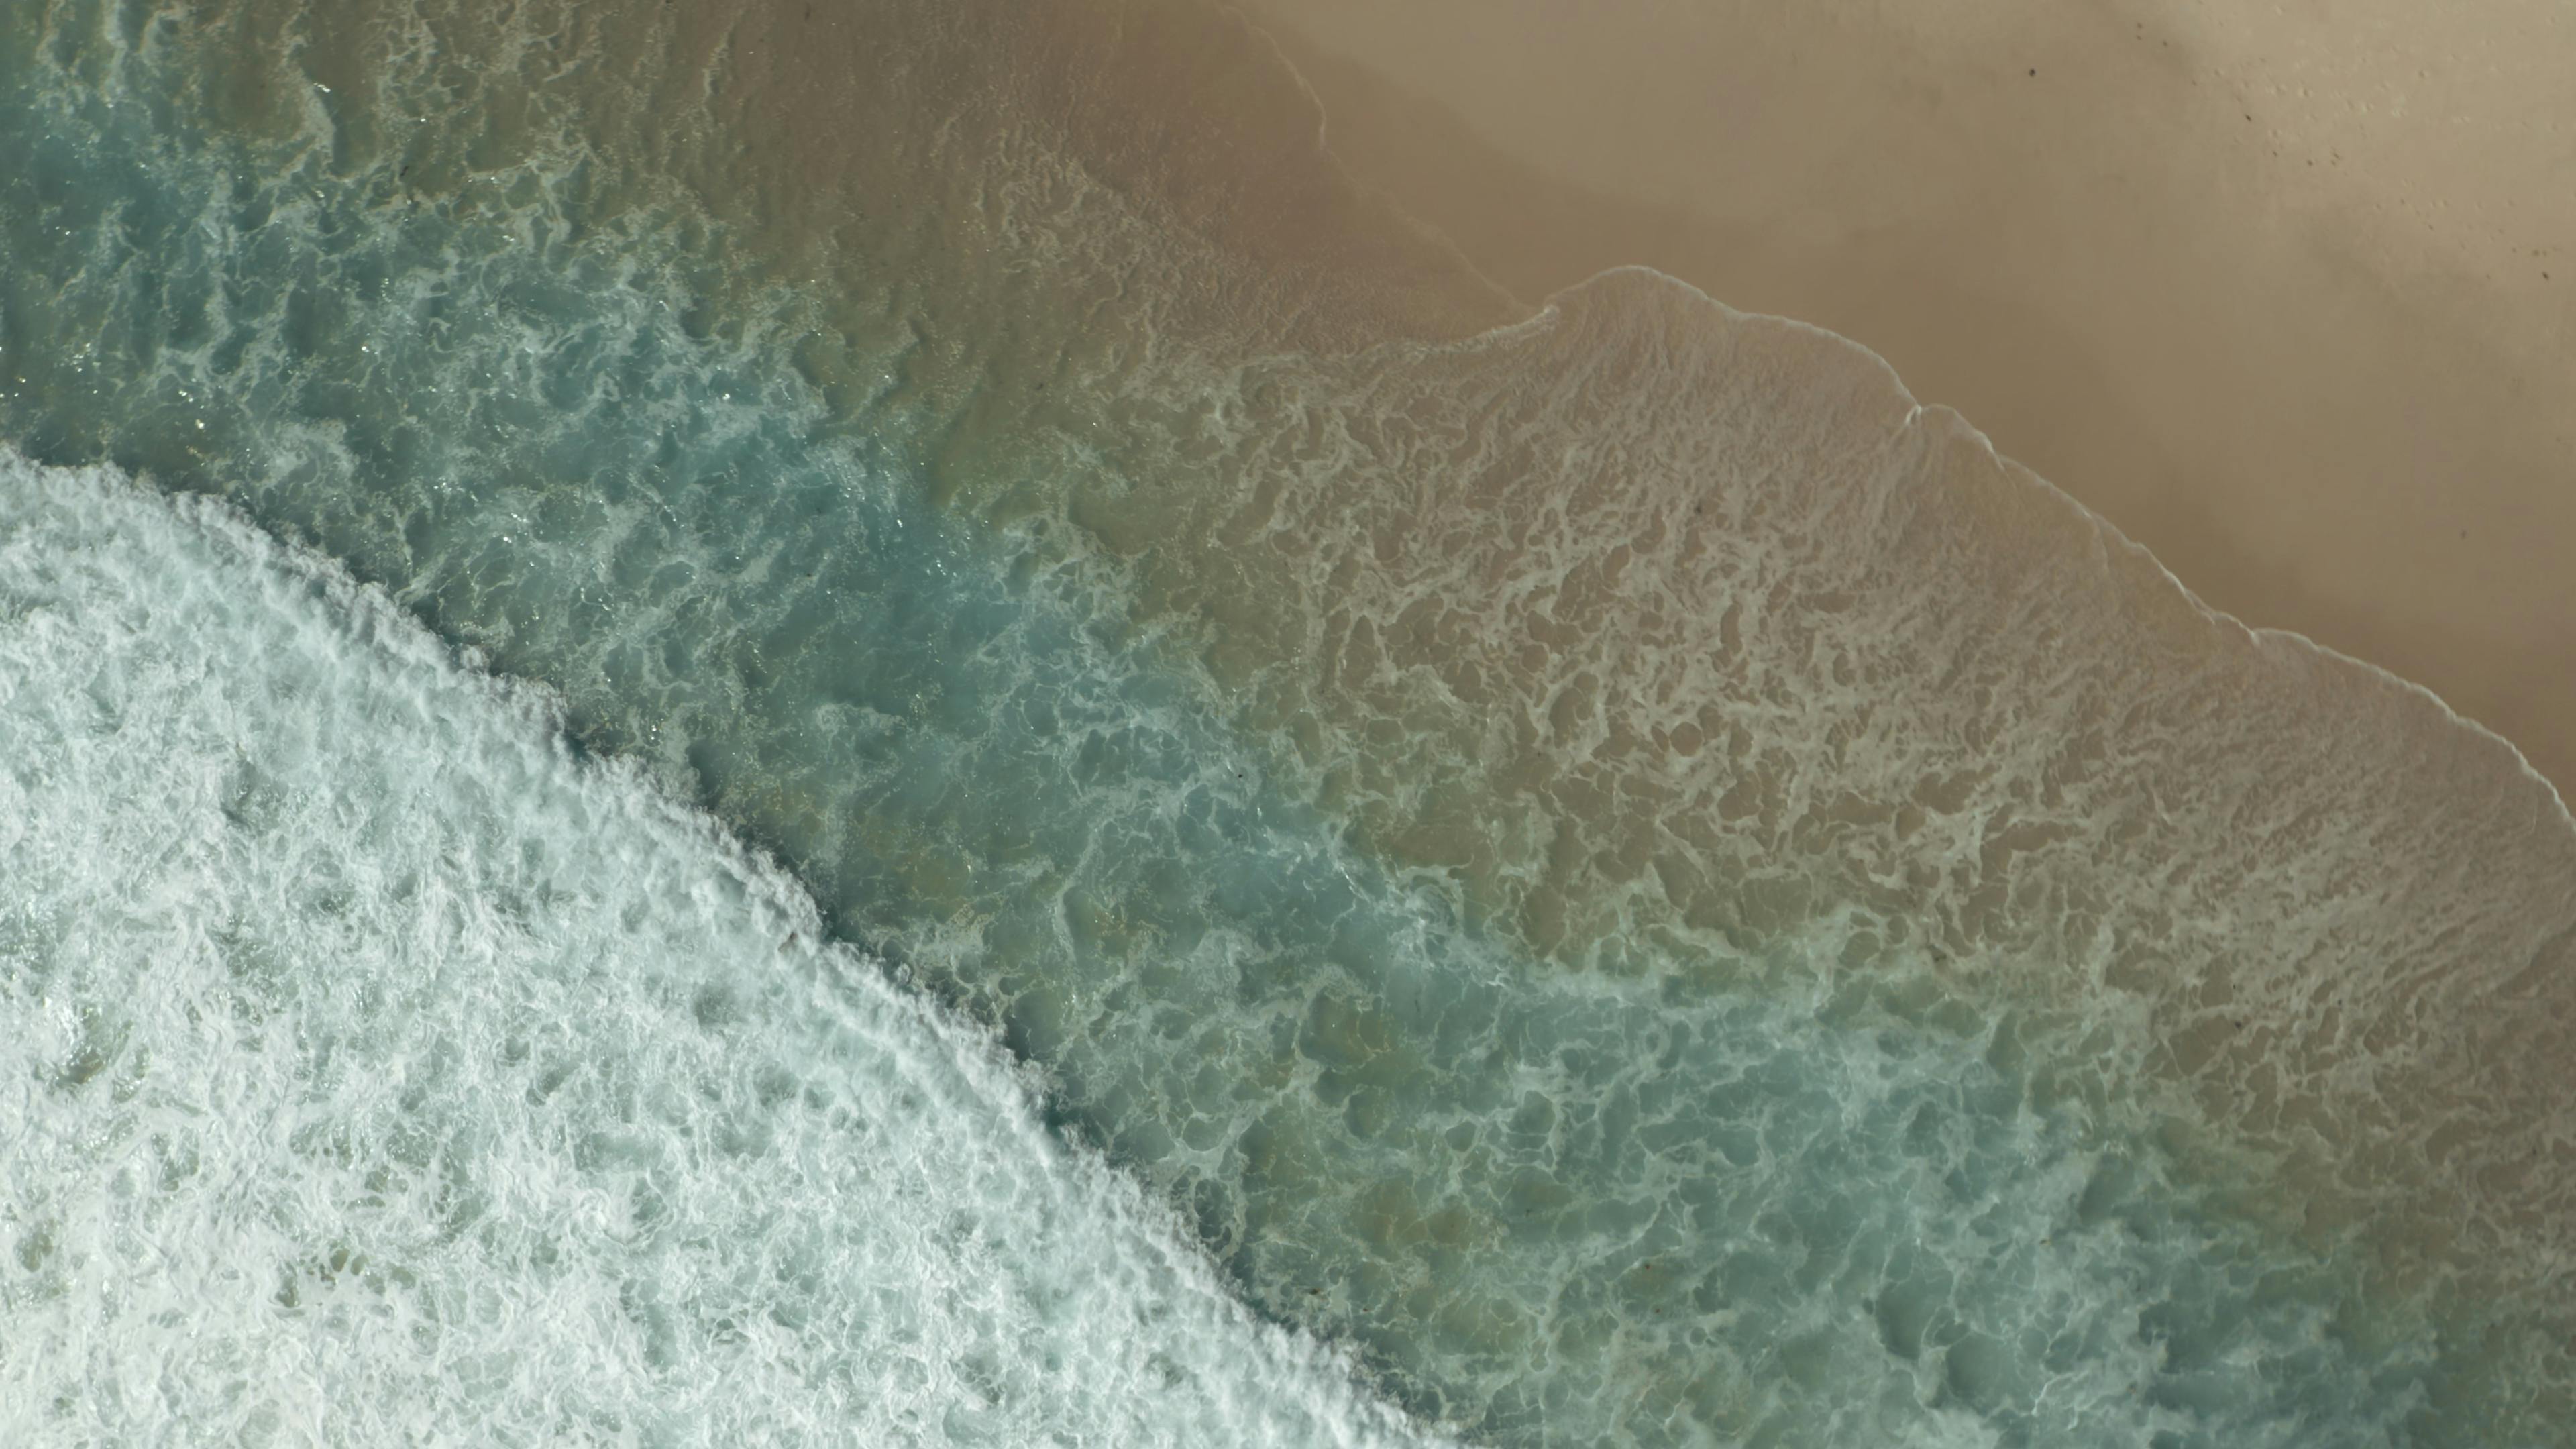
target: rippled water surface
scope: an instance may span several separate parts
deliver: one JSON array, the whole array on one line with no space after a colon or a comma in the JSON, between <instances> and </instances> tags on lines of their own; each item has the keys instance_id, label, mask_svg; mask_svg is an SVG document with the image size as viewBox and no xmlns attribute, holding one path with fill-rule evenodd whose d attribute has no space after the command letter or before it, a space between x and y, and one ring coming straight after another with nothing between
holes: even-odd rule
<instances>
[{"instance_id":1,"label":"rippled water surface","mask_svg":"<svg viewBox=\"0 0 2576 1449\"><path fill-rule=\"evenodd\" d=\"M2569 1404L2564 1083L2576 850L2564 809L2508 750L2384 675L2205 615L2147 559L1835 338L1729 312L1650 273L1612 274L1514 324L1358 200L1252 102L1202 155L1105 96L1143 67L1190 105L1273 62L1195 11L1140 6L1066 25L890 5L496 19L426 5L200 18L138 6L8 8L0 67L0 573L9 871L0 999L27 1051L0 1207L0 1423L37 1442L114 1442L192 1424L269 1442L1320 1442L2291 1445L2548 1443ZM797 130L803 102L882 123Z\"/></svg>"}]
</instances>

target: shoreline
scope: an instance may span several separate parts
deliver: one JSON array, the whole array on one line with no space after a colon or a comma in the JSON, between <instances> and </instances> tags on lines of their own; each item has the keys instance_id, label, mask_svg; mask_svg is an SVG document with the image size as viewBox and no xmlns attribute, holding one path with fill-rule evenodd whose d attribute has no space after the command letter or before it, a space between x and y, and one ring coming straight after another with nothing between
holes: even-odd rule
<instances>
[{"instance_id":1,"label":"shoreline","mask_svg":"<svg viewBox=\"0 0 2576 1449\"><path fill-rule=\"evenodd\" d=\"M2566 474L2563 422L2538 405L2559 372L2576 387L2576 356L2553 351L2552 326L2576 339L2576 308L2560 327L2537 289L2531 325L2512 337L2476 328L2458 302L2465 279L2384 272L2360 250L2337 254L2340 218L2328 210L2249 209L2254 173L2200 176L2169 160L2152 199L2191 215L2080 268L2025 283L1979 239L2003 235L2003 224L1931 211L1817 241L1794 219L1714 215L1698 202L1680 143L1638 136L1646 160L1679 168L1664 203L1565 176L1453 105L1491 78L1483 70L1435 91L1408 70L1405 27L1441 5L1419 0L1375 21L1333 20L1334 4L1245 8L1327 112L1326 145L1345 172L1440 235L1505 292L1540 299L1616 265L1648 265L1753 314L1797 318L1870 347L1906 377L1909 391L1952 405L2013 457L2147 549L2210 606L2253 627L2280 628L2429 688L2456 714L2504 738L2565 797L2576 759L2576 593L2550 561L2576 548L2576 478ZM2002 189L2002 207L2067 234L2149 209L2145 199L2009 200L2010 189L2055 172L1961 159L1968 185ZM2164 266L2164 284L2107 270L2113 261L2230 235L2231 248ZM1901 96L1886 108L1928 128L1949 125L1940 106ZM1728 153L1725 165L1804 196L1773 164ZM2137 297L2086 301L2082 282L2096 272ZM1614 135L1618 97L1598 96L1606 120L1565 147ZM1529 39L1484 36L1482 53L1507 56ZM1982 113L1952 127L1970 136L1997 123ZM2176 306L2169 322L2153 304L2168 291ZM2191 145L2217 156L2226 136Z\"/></svg>"},{"instance_id":2,"label":"shoreline","mask_svg":"<svg viewBox=\"0 0 2576 1449\"><path fill-rule=\"evenodd\" d=\"M2100 531L2106 541L2153 566L2181 597L2209 623L2238 629L2259 647L2274 639L2422 697L2439 707L2448 722L2473 738L2505 748L2526 775L2547 790L2569 832L2576 835L2576 806L2513 740L2465 713L2434 687L2288 627L2252 623L2207 600L2152 550L2084 500L1994 445L1992 437L1954 406L1919 400L1892 362L1865 343L1807 320L1735 307L1686 280L1642 263L1610 267L1537 303L1531 317L1493 329L1491 335L1501 335L1535 321L1563 295L1624 271L1642 273L1682 288L1734 319L1799 330L1851 349L1883 370L1894 389L1912 402L1915 415L1942 414L1982 442L2000 465L2021 475L2054 502L2067 506Z\"/></svg>"}]
</instances>

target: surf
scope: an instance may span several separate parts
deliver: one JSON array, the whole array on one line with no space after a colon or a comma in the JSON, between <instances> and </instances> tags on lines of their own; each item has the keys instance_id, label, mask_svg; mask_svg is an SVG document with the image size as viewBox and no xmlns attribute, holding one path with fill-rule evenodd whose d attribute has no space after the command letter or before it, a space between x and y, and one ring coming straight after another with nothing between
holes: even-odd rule
<instances>
[{"instance_id":1,"label":"surf","mask_svg":"<svg viewBox=\"0 0 2576 1449\"><path fill-rule=\"evenodd\" d=\"M2166 575L1837 338L1728 311L1647 274L1612 274L1520 319L1402 230L1287 256L1243 251L1264 174L1315 178L1314 126L1294 104L1166 170L1177 115L1083 108L1092 80L1228 54L1188 26L1074 33L971 14L912 31L756 8L730 49L701 19L485 30L432 5L281 17L295 52L114 7L66 9L15 55L8 88L9 432L50 463L117 462L331 554L457 647L560 691L568 737L708 810L805 881L830 932L890 961L1046 1073L1049 1125L1149 1185L1260 1313L1349 1345L1399 1402L1495 1439L2000 1435L2293 1441L2329 1422L2363 1442L2545 1413L2550 1373L2525 1299L2462 1285L2548 1282L2549 1175L2481 1175L2474 1200L2416 1195L2436 1115L2491 1166L2550 1130L2511 1064L2545 1053L2562 820L2491 742L2462 744L2426 700L2200 612ZM2380 1048L2418 1010L2475 1026L2461 1070ZM2376 1156L2335 1150L2393 1103L2414 1103ZM987 100L944 128L901 119L939 95ZM2375 962L2318 997L2313 962ZM836 56L887 83L820 90ZM2482 1072L2512 1088L2492 1101L2441 1084ZM1364 232L1386 216L1345 196L1330 213Z\"/></svg>"},{"instance_id":2,"label":"surf","mask_svg":"<svg viewBox=\"0 0 2576 1449\"><path fill-rule=\"evenodd\" d=\"M1443 1442L1358 1391L1346 1360L1247 1315L1164 1209L1045 1130L1031 1078L985 1033L896 986L882 963L829 940L810 897L709 819L663 798L637 768L572 748L555 698L463 665L383 596L320 559L275 544L222 505L152 496L110 470L46 470L0 457L0 734L11 897L0 931L0 1021L26 1071L0 1108L12 1261L0 1287L0 1422L14 1443L234 1433L250 1441L871 1442L1383 1445Z\"/></svg>"}]
</instances>

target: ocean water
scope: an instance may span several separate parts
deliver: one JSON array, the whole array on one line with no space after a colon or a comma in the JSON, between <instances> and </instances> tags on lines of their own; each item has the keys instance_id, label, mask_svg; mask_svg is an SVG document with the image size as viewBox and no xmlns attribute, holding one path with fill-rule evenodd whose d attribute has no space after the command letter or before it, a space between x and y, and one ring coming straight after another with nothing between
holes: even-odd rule
<instances>
[{"instance_id":1,"label":"ocean water","mask_svg":"<svg viewBox=\"0 0 2576 1449\"><path fill-rule=\"evenodd\" d=\"M1025 1076L986 1036L895 986L876 962L829 940L803 891L625 766L571 749L549 698L469 669L382 598L211 504L170 502L107 470L45 470L7 456L0 491L0 853L9 871L0 1019L17 1066L0 1119L11 1262L0 1296L0 1437L12 1444L343 1443L1395 1444L1432 1442L1354 1391L1346 1365L1242 1310L1164 1209L1045 1131Z\"/></svg>"},{"instance_id":2,"label":"ocean water","mask_svg":"<svg viewBox=\"0 0 2576 1449\"><path fill-rule=\"evenodd\" d=\"M13 1008L30 1013L1 1371L44 1386L32 1433L76 1442L235 1423L291 1442L397 1438L406 1414L537 1437L1069 1442L1366 1438L1401 1414L1483 1443L2519 1444L2563 1442L2576 844L2565 811L2502 745L2428 695L2200 610L2149 560L1937 409L1917 409L1875 358L1625 272L1518 319L1312 154L1313 117L1241 28L1185 8L15 6L0 49L0 437L32 460L11 473ZM146 1098L175 1117L219 1089L321 1122L300 1143L170 1137L221 1168L137 1175ZM260 1263L192 1317L213 1241ZM114 1264L174 1253L191 1278L125 1291ZM190 1036L185 1005L283 1025Z\"/></svg>"}]
</instances>

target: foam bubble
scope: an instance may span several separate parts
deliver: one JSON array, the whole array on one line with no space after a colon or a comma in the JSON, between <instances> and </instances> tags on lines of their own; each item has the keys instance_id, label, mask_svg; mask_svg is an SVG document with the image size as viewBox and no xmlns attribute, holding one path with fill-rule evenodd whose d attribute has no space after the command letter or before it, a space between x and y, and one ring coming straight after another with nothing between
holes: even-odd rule
<instances>
[{"instance_id":1,"label":"foam bubble","mask_svg":"<svg viewBox=\"0 0 2576 1449\"><path fill-rule=\"evenodd\" d=\"M619 767L568 751L546 699L463 670L379 596L267 541L219 507L150 498L104 470L47 470L0 458L0 808L0 1031L20 1065L1 1097L0 1439L29 1444L192 1436L262 1442L1394 1444L1424 1436L1353 1387L1345 1363L1244 1313L1134 1187L1046 1134L1019 1075L986 1039L886 984L872 962L825 941L811 903L774 871Z\"/></svg>"}]
</instances>

